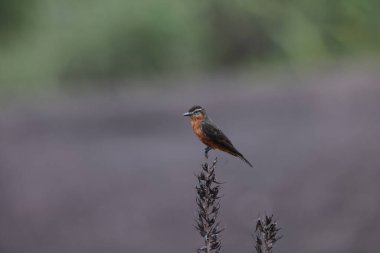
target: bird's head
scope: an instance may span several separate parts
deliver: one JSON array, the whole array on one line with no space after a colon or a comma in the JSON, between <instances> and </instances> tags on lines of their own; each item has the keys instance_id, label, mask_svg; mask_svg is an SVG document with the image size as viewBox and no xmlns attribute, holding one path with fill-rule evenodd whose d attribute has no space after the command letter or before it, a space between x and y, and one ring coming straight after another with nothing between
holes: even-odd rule
<instances>
[{"instance_id":1,"label":"bird's head","mask_svg":"<svg viewBox=\"0 0 380 253\"><path fill-rule=\"evenodd\" d=\"M193 120L198 119L202 119L206 117L207 117L205 109L198 105L196 105L192 107L187 111L189 112L184 113L183 116L188 116Z\"/></svg>"}]
</instances>

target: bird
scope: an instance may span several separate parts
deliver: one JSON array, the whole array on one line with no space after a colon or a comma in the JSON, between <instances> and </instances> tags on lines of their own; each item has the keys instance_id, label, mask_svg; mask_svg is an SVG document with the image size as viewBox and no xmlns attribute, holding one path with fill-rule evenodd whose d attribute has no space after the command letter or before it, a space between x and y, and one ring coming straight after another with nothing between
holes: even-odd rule
<instances>
[{"instance_id":1,"label":"bird","mask_svg":"<svg viewBox=\"0 0 380 253\"><path fill-rule=\"evenodd\" d=\"M198 105L194 105L185 113L183 115L191 118L191 125L193 130L195 134L200 140L200 141L206 145L204 154L207 160L208 156L208 152L213 149L217 149L223 151L241 159L245 162L251 167L253 167L251 163L234 147L232 143L229 139L212 121L208 116L205 109Z\"/></svg>"}]
</instances>

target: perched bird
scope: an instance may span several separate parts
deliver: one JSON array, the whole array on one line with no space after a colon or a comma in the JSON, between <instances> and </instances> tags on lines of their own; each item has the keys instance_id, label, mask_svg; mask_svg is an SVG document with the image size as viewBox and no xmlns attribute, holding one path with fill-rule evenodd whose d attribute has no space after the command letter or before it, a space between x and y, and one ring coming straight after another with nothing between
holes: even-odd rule
<instances>
[{"instance_id":1,"label":"perched bird","mask_svg":"<svg viewBox=\"0 0 380 253\"><path fill-rule=\"evenodd\" d=\"M251 163L236 149L228 138L208 117L206 113L205 109L198 105L194 105L196 106L191 107L188 112L184 113L183 116L189 116L191 119L191 125L194 132L201 141L206 145L205 152L205 157L208 158L208 152L212 149L218 149L222 151L226 152L241 159L246 162L249 166L253 167Z\"/></svg>"}]
</instances>

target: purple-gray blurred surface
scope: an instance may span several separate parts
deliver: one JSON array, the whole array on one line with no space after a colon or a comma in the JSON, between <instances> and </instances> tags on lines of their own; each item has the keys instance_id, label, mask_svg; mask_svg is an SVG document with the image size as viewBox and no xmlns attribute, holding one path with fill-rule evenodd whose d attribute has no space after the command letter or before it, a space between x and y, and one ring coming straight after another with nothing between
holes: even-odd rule
<instances>
[{"instance_id":1,"label":"purple-gray blurred surface","mask_svg":"<svg viewBox=\"0 0 380 253\"><path fill-rule=\"evenodd\" d=\"M2 105L0 123L0 253L141 252L195 252L202 240L194 229L195 209L195 173L200 170L200 163L204 161L203 147L193 134L187 118L180 116L192 105L199 104L205 107L211 117L231 139L234 144L254 165L254 170L234 157L215 151L210 152L211 158L218 156L217 177L223 182L220 221L225 230L222 234L223 252L254 252L252 234L256 218L261 215L274 213L282 230L283 239L278 242L274 252L377 252L380 232L380 73L375 69L358 69L349 67L300 75L285 73L276 77L256 77L217 74L211 77L169 80L167 85L154 88L145 85L127 89L76 94L21 99Z\"/></svg>"}]
</instances>

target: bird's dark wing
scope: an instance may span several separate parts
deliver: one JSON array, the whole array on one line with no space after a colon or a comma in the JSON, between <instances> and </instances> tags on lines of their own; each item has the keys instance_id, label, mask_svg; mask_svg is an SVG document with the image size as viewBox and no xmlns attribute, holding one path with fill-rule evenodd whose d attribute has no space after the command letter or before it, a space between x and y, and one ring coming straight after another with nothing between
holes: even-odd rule
<instances>
[{"instance_id":1,"label":"bird's dark wing","mask_svg":"<svg viewBox=\"0 0 380 253\"><path fill-rule=\"evenodd\" d=\"M202 129L204 133L207 137L208 138L222 149L234 155L236 155L240 153L235 149L233 145L226 135L211 122L210 121L206 121L202 123ZM214 148L216 147L211 147Z\"/></svg>"},{"instance_id":2,"label":"bird's dark wing","mask_svg":"<svg viewBox=\"0 0 380 253\"><path fill-rule=\"evenodd\" d=\"M253 167L251 163L236 149L226 135L211 122L211 121L208 120L202 123L202 129L207 138L215 145L210 147L213 148L217 148L239 158L243 160L251 167Z\"/></svg>"}]
</instances>

